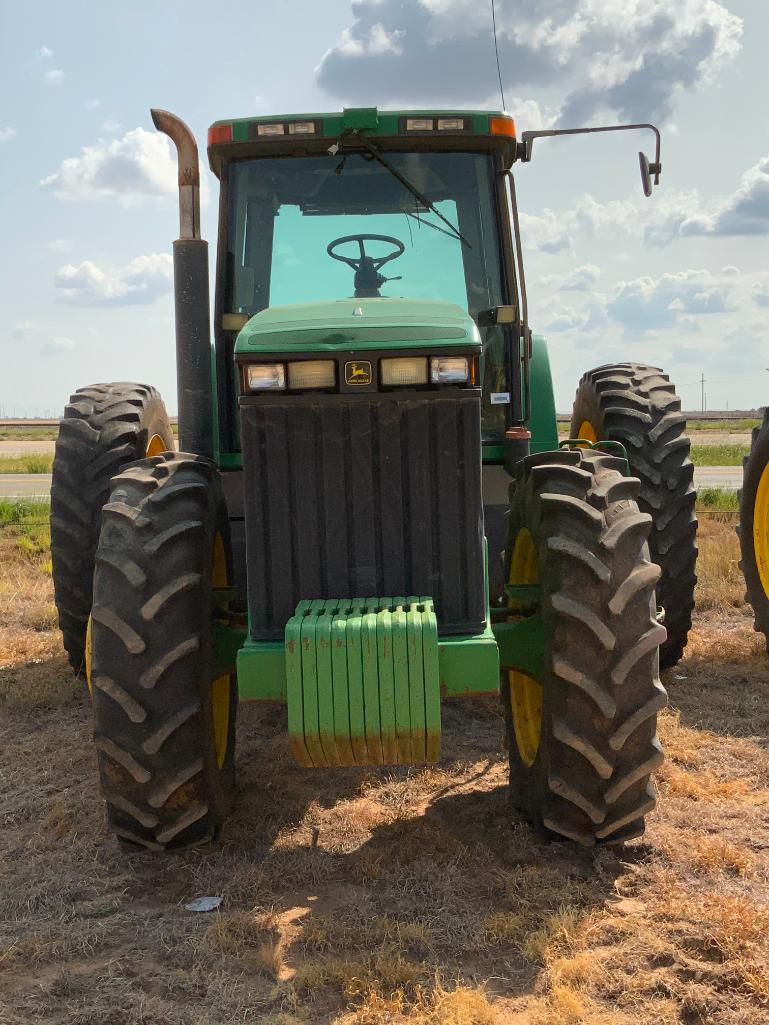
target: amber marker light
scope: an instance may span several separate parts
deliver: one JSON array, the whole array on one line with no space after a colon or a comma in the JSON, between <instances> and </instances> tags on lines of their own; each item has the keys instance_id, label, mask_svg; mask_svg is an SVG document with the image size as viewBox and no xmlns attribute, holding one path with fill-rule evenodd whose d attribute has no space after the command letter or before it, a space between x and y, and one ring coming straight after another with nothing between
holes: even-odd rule
<instances>
[{"instance_id":1,"label":"amber marker light","mask_svg":"<svg viewBox=\"0 0 769 1025\"><path fill-rule=\"evenodd\" d=\"M512 137L516 137L516 129L515 122L512 118L504 116L491 117L489 125L490 133L494 135L499 135Z\"/></svg>"},{"instance_id":2,"label":"amber marker light","mask_svg":"<svg viewBox=\"0 0 769 1025\"><path fill-rule=\"evenodd\" d=\"M208 146L224 143L228 143L233 141L233 129L231 124L215 124L208 129Z\"/></svg>"}]
</instances>

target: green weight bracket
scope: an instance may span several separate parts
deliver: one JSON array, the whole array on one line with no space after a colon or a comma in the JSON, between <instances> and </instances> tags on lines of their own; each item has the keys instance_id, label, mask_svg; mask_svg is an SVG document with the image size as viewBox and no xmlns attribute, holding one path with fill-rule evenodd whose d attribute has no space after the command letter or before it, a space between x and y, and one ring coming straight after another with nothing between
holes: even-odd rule
<instances>
[{"instance_id":1,"label":"green weight bracket","mask_svg":"<svg viewBox=\"0 0 769 1025\"><path fill-rule=\"evenodd\" d=\"M438 760L440 753L440 688L437 623L432 599L424 597L394 597L300 601L285 630L286 690L290 746L298 763L306 767L363 764L403 764Z\"/></svg>"}]
</instances>

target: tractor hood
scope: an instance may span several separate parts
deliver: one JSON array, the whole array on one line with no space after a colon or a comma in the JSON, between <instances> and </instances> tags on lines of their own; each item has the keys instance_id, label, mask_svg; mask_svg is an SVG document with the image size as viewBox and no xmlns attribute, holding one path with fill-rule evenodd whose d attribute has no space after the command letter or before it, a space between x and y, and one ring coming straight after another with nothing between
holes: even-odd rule
<instances>
[{"instance_id":1,"label":"tractor hood","mask_svg":"<svg viewBox=\"0 0 769 1025\"><path fill-rule=\"evenodd\" d=\"M480 346L480 339L476 325L470 316L457 305L443 301L382 297L303 303L265 309L250 319L238 334L235 349L236 356L259 351L333 351L341 349L368 349L425 346L438 348Z\"/></svg>"}]
</instances>

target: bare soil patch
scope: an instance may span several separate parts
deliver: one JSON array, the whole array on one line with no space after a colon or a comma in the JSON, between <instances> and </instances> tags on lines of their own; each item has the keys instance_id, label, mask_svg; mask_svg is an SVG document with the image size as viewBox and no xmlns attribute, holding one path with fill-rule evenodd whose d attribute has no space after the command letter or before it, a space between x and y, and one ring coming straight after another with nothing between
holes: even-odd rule
<instances>
[{"instance_id":1,"label":"bare soil patch","mask_svg":"<svg viewBox=\"0 0 769 1025\"><path fill-rule=\"evenodd\" d=\"M701 535L701 609L687 658L666 678L672 699L661 725L668 758L658 777L660 800L645 837L621 850L589 851L541 840L508 806L501 719L494 700L445 704L443 758L437 766L376 770L301 770L289 759L282 708L243 705L239 725L240 794L234 814L216 845L166 858L124 852L106 835L96 781L89 709L67 669L50 614L51 594L44 542L30 552L7 538L0 558L0 1024L221 1025L228 1023L351 1025L604 1025L663 1023L753 1025L769 1021L769 661L742 602L733 529L710 522ZM223 897L220 911L194 915L183 904L204 894Z\"/></svg>"}]
</instances>

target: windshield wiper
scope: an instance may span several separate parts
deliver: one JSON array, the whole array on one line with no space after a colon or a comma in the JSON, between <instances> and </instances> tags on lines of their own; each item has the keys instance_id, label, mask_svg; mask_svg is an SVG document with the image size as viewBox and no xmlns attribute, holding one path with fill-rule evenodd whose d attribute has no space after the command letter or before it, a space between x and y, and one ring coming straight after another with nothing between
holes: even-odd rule
<instances>
[{"instance_id":1,"label":"windshield wiper","mask_svg":"<svg viewBox=\"0 0 769 1025\"><path fill-rule=\"evenodd\" d=\"M378 149L365 139L360 139L366 152L382 166L424 207L436 215L450 230L450 234L469 248L473 247L468 240L436 207L430 200L426 197L391 164L382 155ZM335 155L343 147L338 143L328 149L330 154ZM337 169L337 173L341 173L343 162Z\"/></svg>"}]
</instances>

